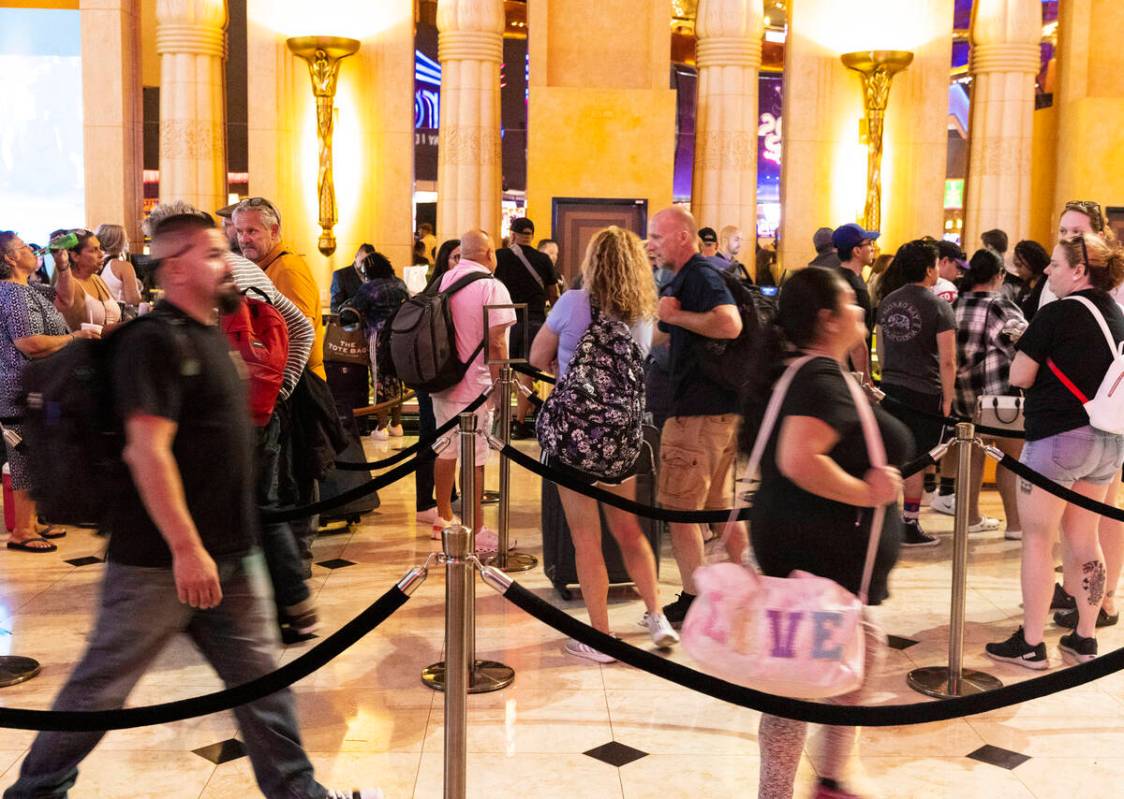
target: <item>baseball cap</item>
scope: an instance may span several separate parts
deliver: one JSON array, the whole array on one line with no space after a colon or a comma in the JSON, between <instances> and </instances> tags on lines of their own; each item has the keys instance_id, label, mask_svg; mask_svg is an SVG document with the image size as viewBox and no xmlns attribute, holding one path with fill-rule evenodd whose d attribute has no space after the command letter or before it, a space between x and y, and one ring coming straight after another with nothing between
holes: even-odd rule
<instances>
[{"instance_id":1,"label":"baseball cap","mask_svg":"<svg viewBox=\"0 0 1124 799\"><path fill-rule=\"evenodd\" d=\"M940 240L936 242L940 258L946 258L954 261L960 270L967 270L969 266L967 256L959 246L953 242L945 240Z\"/></svg>"},{"instance_id":2,"label":"baseball cap","mask_svg":"<svg viewBox=\"0 0 1124 799\"><path fill-rule=\"evenodd\" d=\"M844 249L858 246L862 241L867 240L873 241L879 238L880 233L876 231L867 231L857 224L853 223L847 223L835 229L831 236L832 245L838 249Z\"/></svg>"},{"instance_id":3,"label":"baseball cap","mask_svg":"<svg viewBox=\"0 0 1124 799\"><path fill-rule=\"evenodd\" d=\"M530 219L522 217L512 221L510 228L511 232L522 234L533 234L535 229L534 224Z\"/></svg>"},{"instance_id":4,"label":"baseball cap","mask_svg":"<svg viewBox=\"0 0 1124 799\"><path fill-rule=\"evenodd\" d=\"M699 229L698 234L698 238L702 241L708 244L718 244L718 236L714 229L709 227L704 227Z\"/></svg>"},{"instance_id":5,"label":"baseball cap","mask_svg":"<svg viewBox=\"0 0 1124 799\"><path fill-rule=\"evenodd\" d=\"M832 246L832 236L833 232L831 228L827 227L822 227L817 229L813 236L813 244L816 251L820 252Z\"/></svg>"}]
</instances>

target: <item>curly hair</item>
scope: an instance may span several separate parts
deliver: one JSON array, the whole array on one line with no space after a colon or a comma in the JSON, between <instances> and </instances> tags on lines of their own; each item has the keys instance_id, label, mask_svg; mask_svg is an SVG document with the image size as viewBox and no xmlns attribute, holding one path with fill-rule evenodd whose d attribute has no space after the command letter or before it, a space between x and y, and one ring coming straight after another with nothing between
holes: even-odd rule
<instances>
[{"instance_id":1,"label":"curly hair","mask_svg":"<svg viewBox=\"0 0 1124 799\"><path fill-rule=\"evenodd\" d=\"M581 268L582 284L589 293L591 303L610 316L630 324L640 319L649 319L655 316L657 300L656 287L649 261L639 238L631 232L615 226L611 226L598 232L589 242Z\"/></svg>"},{"instance_id":2,"label":"curly hair","mask_svg":"<svg viewBox=\"0 0 1124 799\"><path fill-rule=\"evenodd\" d=\"M1065 254L1068 263L1072 268L1084 263L1089 279L1093 287L1105 291L1111 291L1124 281L1124 249L1114 242L1109 242L1095 234L1085 234L1058 242Z\"/></svg>"}]
</instances>

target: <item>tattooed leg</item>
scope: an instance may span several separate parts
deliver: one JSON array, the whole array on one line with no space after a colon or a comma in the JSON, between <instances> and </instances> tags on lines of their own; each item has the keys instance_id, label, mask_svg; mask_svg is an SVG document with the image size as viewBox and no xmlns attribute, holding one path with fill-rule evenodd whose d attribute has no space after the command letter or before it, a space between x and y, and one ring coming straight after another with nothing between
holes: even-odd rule
<instances>
[{"instance_id":1,"label":"tattooed leg","mask_svg":"<svg viewBox=\"0 0 1124 799\"><path fill-rule=\"evenodd\" d=\"M1106 574L1105 565L1102 561L1091 561L1083 564L1082 569L1083 576L1082 583L1087 595L1088 604L1099 608L1104 598Z\"/></svg>"},{"instance_id":2,"label":"tattooed leg","mask_svg":"<svg viewBox=\"0 0 1124 799\"><path fill-rule=\"evenodd\" d=\"M1024 478L1019 477L1019 489L1022 494L1027 495L1031 494L1034 485Z\"/></svg>"}]
</instances>

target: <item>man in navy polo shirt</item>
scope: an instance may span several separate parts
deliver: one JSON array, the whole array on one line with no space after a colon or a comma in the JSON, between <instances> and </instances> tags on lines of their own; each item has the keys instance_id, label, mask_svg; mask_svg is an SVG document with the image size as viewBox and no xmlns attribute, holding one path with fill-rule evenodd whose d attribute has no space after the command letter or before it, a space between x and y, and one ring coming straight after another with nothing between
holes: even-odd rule
<instances>
[{"instance_id":1,"label":"man in navy polo shirt","mask_svg":"<svg viewBox=\"0 0 1124 799\"><path fill-rule=\"evenodd\" d=\"M658 212L651 221L647 247L657 266L671 270L675 277L661 290L659 332L654 343L670 338L671 415L662 428L658 500L663 507L684 510L723 509L733 505L731 473L735 459L737 427L740 416L737 394L705 378L698 366L697 351L705 339L735 339L742 331L741 319L733 297L713 264L698 252L699 235L694 218L684 210L674 206ZM683 593L663 610L674 626L679 626L696 594L693 572L704 560L703 533L698 524L671 523L672 545L683 581ZM730 546L732 555L738 560L746 542L744 528L739 524Z\"/></svg>"}]
</instances>

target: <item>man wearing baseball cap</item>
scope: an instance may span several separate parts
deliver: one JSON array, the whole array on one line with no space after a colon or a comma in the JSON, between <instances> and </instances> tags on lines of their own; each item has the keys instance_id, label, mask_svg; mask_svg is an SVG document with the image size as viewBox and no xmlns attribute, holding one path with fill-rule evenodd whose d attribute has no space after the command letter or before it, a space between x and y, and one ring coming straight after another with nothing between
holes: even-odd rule
<instances>
[{"instance_id":1,"label":"man wearing baseball cap","mask_svg":"<svg viewBox=\"0 0 1124 799\"><path fill-rule=\"evenodd\" d=\"M873 325L872 305L866 284L862 277L863 269L873 263L875 255L874 242L881 234L876 231L867 231L857 224L849 223L836 228L830 237L840 263L838 270L855 294L857 304L863 308L868 334L867 339L856 346L850 354L851 368L869 380L870 376L869 361L869 335Z\"/></svg>"},{"instance_id":2,"label":"man wearing baseball cap","mask_svg":"<svg viewBox=\"0 0 1124 799\"><path fill-rule=\"evenodd\" d=\"M936 285L932 288L933 293L950 303L954 305L958 297L958 289L956 284L968 267L968 260L963 250L956 244L950 241L940 240L935 243L939 251L938 268L938 279Z\"/></svg>"},{"instance_id":3,"label":"man wearing baseball cap","mask_svg":"<svg viewBox=\"0 0 1124 799\"><path fill-rule=\"evenodd\" d=\"M527 303L526 319L519 319L511 329L509 350L512 358L525 358L529 354L524 348L525 336L528 347L546 320L546 303L553 303L559 296L558 276L550 257L533 246L534 224L530 219L521 217L513 220L510 227L512 245L496 251L497 266L494 274L507 288L511 296L511 303ZM531 406L525 396L519 391L515 418L512 424L512 437L518 439L535 437L533 427L525 421ZM519 381L529 388L533 381L525 375L519 375Z\"/></svg>"},{"instance_id":4,"label":"man wearing baseball cap","mask_svg":"<svg viewBox=\"0 0 1124 799\"><path fill-rule=\"evenodd\" d=\"M710 258L717 256L719 247L719 240L716 231L710 227L704 227L699 229L698 234L701 254L705 257Z\"/></svg>"}]
</instances>

